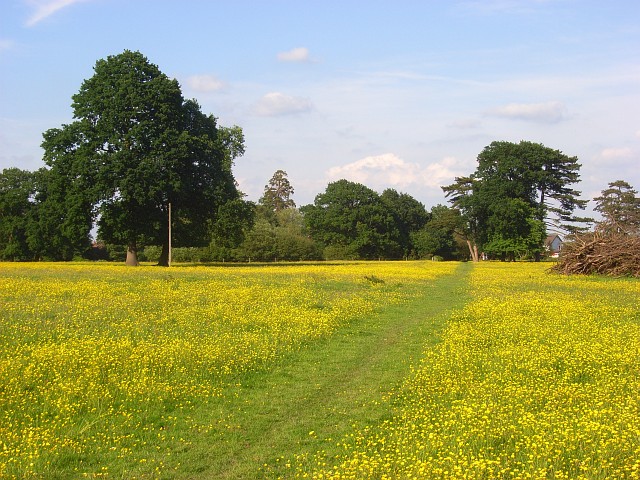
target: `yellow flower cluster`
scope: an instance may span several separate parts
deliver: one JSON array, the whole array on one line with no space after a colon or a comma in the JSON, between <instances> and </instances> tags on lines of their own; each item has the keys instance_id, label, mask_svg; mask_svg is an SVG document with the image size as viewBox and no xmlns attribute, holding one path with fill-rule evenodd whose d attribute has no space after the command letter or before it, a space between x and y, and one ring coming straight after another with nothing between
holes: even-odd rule
<instances>
[{"instance_id":1,"label":"yellow flower cluster","mask_svg":"<svg viewBox=\"0 0 640 480\"><path fill-rule=\"evenodd\" d=\"M356 264L256 267L184 267L164 269L146 267L131 269L116 265L0 264L0 478L44 477L72 469L78 475L105 476L124 458L128 465L149 463L142 451L152 442L169 454L176 444L188 444L189 440L171 437L170 430L177 420L171 411L179 411L181 418L189 418L189 409L210 397L221 395L239 373L268 367L281 356L300 348L305 342L334 333L341 325L373 312L379 305L406 300L409 289L393 287L402 283L418 283L452 272L455 267L447 264L377 262ZM144 465L144 471L163 471L160 459L156 465Z\"/></svg>"},{"instance_id":2,"label":"yellow flower cluster","mask_svg":"<svg viewBox=\"0 0 640 480\"><path fill-rule=\"evenodd\" d=\"M342 441L344 454L337 460L317 455L311 460L298 459L297 476L307 478L417 478L533 478L610 479L640 478L640 304L640 282L632 279L569 278L547 274L544 265L483 263L474 266L471 278L473 301L453 315L438 347L426 351L422 362L391 402L392 420L358 430Z\"/></svg>"}]
</instances>

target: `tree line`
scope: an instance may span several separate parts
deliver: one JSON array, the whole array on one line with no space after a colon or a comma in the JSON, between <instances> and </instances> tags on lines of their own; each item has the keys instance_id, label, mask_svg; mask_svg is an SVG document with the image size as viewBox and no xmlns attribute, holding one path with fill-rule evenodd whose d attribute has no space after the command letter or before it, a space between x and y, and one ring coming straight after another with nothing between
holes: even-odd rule
<instances>
[{"instance_id":1,"label":"tree line","mask_svg":"<svg viewBox=\"0 0 640 480\"><path fill-rule=\"evenodd\" d=\"M478 260L480 255L505 260L525 257L539 259L545 254L545 237L551 229L572 233L587 229L590 219L574 215L587 204L573 187L580 179L578 159L533 142L493 142L478 155L478 168L468 176L456 178L454 183L442 188L450 206L437 205L429 209L408 194L389 189L379 193L359 183L342 180L330 183L312 204L297 207L293 199L294 190L283 170L276 171L257 202L248 201L239 189L232 172L234 161L244 154L244 139L241 127L222 127L214 116L203 113L195 100L184 99L178 82L166 76L140 52L127 51L96 62L93 76L83 82L78 93L72 97L73 122L43 132L44 167L33 172L12 168L0 172L0 258L4 260L65 260L122 255L128 265L137 265L141 253L167 266L169 251L169 209L171 204L172 246L197 249L201 258L210 261L433 258ZM596 202L605 219L623 199L630 214L622 220L616 216L615 225L634 223L639 206L635 190L624 181L617 181ZM97 245L90 233L97 229Z\"/></svg>"}]
</instances>

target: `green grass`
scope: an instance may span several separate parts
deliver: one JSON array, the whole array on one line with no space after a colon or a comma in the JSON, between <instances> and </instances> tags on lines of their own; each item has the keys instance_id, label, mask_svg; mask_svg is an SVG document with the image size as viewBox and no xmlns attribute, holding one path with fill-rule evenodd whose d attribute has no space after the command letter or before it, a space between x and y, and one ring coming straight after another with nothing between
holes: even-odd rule
<instances>
[{"instance_id":1,"label":"green grass","mask_svg":"<svg viewBox=\"0 0 640 480\"><path fill-rule=\"evenodd\" d=\"M0 264L0 468L0 478L241 479L315 476L326 478L525 478L637 478L640 471L640 405L637 401L640 358L640 283L634 280L547 275L544 265L483 262L477 265L424 262L365 262L354 264L227 267L126 268L111 265Z\"/></svg>"},{"instance_id":2,"label":"green grass","mask_svg":"<svg viewBox=\"0 0 640 480\"><path fill-rule=\"evenodd\" d=\"M390 306L367 318L354 323L327 338L309 345L284 359L268 371L238 377L238 386L225 394L219 401L205 407L214 409L214 417L228 419L228 423L199 437L183 455L185 464L175 478L214 478L229 479L274 478L293 474L287 464L296 456L323 451L329 464L340 451L336 443L353 428L377 424L390 417L389 396L410 372L410 367L417 364L425 349L439 342L439 334L452 310L463 306L466 300L465 276L471 266L462 264L457 275L439 278L408 304ZM208 415L206 410L198 413L204 417Z\"/></svg>"},{"instance_id":3,"label":"green grass","mask_svg":"<svg viewBox=\"0 0 640 480\"><path fill-rule=\"evenodd\" d=\"M401 381L445 322L449 309L464 302L464 278L452 274L455 266L408 262L396 263L375 262L354 264L224 268L153 268L127 269L114 265L0 264L0 301L5 307L0 315L0 477L65 479L82 477L139 478L260 478L290 473L285 464L297 454L323 449L333 458L335 441L356 425L375 423L388 416L386 397Z\"/></svg>"}]
</instances>

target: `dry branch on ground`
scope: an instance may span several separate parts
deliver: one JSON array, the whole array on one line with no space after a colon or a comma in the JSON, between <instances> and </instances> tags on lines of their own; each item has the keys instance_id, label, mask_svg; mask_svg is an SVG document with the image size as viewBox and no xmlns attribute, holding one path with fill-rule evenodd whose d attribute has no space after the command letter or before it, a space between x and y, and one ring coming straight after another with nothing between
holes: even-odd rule
<instances>
[{"instance_id":1,"label":"dry branch on ground","mask_svg":"<svg viewBox=\"0 0 640 480\"><path fill-rule=\"evenodd\" d=\"M568 275L575 274L598 274L618 277L623 276L629 276L640 277L640 236L620 234L605 234L596 232L577 236L571 241L564 244L561 256L558 263L551 269L556 272Z\"/></svg>"}]
</instances>

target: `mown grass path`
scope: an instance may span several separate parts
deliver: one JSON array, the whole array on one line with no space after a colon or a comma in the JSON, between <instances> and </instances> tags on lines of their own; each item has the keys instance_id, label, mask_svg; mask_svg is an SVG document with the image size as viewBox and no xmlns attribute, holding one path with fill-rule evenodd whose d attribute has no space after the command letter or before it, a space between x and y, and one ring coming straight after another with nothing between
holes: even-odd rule
<instances>
[{"instance_id":1,"label":"mown grass path","mask_svg":"<svg viewBox=\"0 0 640 480\"><path fill-rule=\"evenodd\" d=\"M387 399L390 392L399 385L417 363L425 348L435 345L451 311L464 305L467 300L467 275L472 267L462 263L453 276L442 276L426 286L419 296L407 303L386 307L377 314L354 323L325 339L308 345L267 371L249 374L238 379L238 386L230 388L221 399L206 406L209 410L198 413L204 417L211 415L223 419L219 427L202 434L183 455L182 467L175 473L183 478L209 478L236 479L288 477L292 474L286 463L296 455L325 451L328 464L337 452L336 443L355 426L374 425L391 416Z\"/></svg>"}]
</instances>

